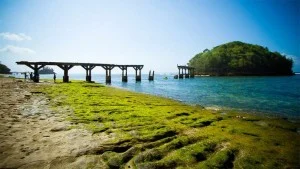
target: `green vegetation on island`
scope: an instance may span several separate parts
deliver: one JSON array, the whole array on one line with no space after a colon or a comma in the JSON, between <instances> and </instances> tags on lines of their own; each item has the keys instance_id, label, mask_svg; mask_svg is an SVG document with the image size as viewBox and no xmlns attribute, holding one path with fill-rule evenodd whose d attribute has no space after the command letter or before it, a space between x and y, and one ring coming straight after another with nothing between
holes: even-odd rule
<instances>
[{"instance_id":1,"label":"green vegetation on island","mask_svg":"<svg viewBox=\"0 0 300 169\"><path fill-rule=\"evenodd\" d=\"M6 65L2 64L1 63L0 61L0 74L10 74L10 70Z\"/></svg>"},{"instance_id":2,"label":"green vegetation on island","mask_svg":"<svg viewBox=\"0 0 300 169\"><path fill-rule=\"evenodd\" d=\"M53 69L49 67L45 66L47 67L43 67L40 71L39 69L39 74L54 74L55 73Z\"/></svg>"},{"instance_id":3,"label":"green vegetation on island","mask_svg":"<svg viewBox=\"0 0 300 169\"><path fill-rule=\"evenodd\" d=\"M138 168L142 169L163 168L283 168L299 168L299 160L300 136L297 130L299 123L292 123L287 120L263 117L243 113L208 110L200 106L191 106L170 99L138 93L97 84L74 81L70 83L57 83L53 85L41 85L40 89L49 99L54 111L61 112L68 114L67 118L72 124L71 128L84 128L100 135L107 135L107 140L100 148L85 151L81 155L99 155L102 159L100 168Z\"/></svg>"},{"instance_id":4,"label":"green vegetation on island","mask_svg":"<svg viewBox=\"0 0 300 169\"><path fill-rule=\"evenodd\" d=\"M292 67L293 65L293 60L287 58L283 55L277 52L273 52L269 51L267 47L245 43L237 41L232 42L217 46L210 50L206 49L202 52L196 55L189 61L188 65L194 67L195 67L195 73L199 75L203 74L208 75L226 76L235 75L293 75Z\"/></svg>"}]
</instances>

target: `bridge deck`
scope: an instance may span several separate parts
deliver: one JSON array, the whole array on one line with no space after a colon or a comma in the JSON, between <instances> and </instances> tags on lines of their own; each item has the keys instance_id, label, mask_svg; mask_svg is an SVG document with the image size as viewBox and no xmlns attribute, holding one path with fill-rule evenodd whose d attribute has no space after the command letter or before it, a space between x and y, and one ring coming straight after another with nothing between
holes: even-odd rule
<instances>
[{"instance_id":1,"label":"bridge deck","mask_svg":"<svg viewBox=\"0 0 300 169\"><path fill-rule=\"evenodd\" d=\"M123 65L113 64L97 63L89 63L73 62L34 62L22 61L18 61L20 62L15 62L20 65L32 64L35 65L33 64L42 65L64 65L81 66L85 66L89 65L94 66L124 66L129 67L142 66L144 65Z\"/></svg>"},{"instance_id":2,"label":"bridge deck","mask_svg":"<svg viewBox=\"0 0 300 169\"><path fill-rule=\"evenodd\" d=\"M136 73L136 81L141 81L141 69L142 69L144 65L121 65L115 64L95 63L90 63L70 62L38 62L18 61L20 62L15 62L19 65L25 65L29 67L34 70L34 74L33 78L34 82L39 82L39 69L44 68L42 67L50 65L48 66L54 65L59 67L64 70L63 82L69 82L68 70L75 66L79 66L83 67L86 71L86 81L92 82L91 81L91 72L94 67L99 66L106 70L106 83L111 83L111 70L115 67L119 67L122 71L122 80L123 82L127 82L127 68L130 67L134 68Z\"/></svg>"}]
</instances>

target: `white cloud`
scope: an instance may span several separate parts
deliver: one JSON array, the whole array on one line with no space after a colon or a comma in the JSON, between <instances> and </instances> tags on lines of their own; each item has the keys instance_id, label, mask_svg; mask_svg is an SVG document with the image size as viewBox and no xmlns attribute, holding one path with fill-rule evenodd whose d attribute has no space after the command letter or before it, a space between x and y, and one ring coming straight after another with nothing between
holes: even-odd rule
<instances>
[{"instance_id":1,"label":"white cloud","mask_svg":"<svg viewBox=\"0 0 300 169\"><path fill-rule=\"evenodd\" d=\"M31 55L37 53L34 50L27 48L20 47L8 45L8 46L3 47L5 48L0 48L0 53L7 53L11 54L24 55Z\"/></svg>"},{"instance_id":2,"label":"white cloud","mask_svg":"<svg viewBox=\"0 0 300 169\"><path fill-rule=\"evenodd\" d=\"M33 39L29 36L23 33L15 34L16 33L3 32L5 33L0 33L0 37L6 40L16 41L31 40Z\"/></svg>"}]
</instances>

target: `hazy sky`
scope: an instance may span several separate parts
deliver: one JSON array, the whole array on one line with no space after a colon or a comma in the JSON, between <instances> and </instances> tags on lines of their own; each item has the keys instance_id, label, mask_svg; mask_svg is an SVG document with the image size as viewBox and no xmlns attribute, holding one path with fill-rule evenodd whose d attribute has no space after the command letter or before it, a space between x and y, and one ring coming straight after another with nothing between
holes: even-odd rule
<instances>
[{"instance_id":1,"label":"hazy sky","mask_svg":"<svg viewBox=\"0 0 300 169\"><path fill-rule=\"evenodd\" d=\"M14 61L52 61L89 62L119 64L144 64L143 74L151 69L157 72L177 72L177 64L184 65L196 54L207 48L210 49L215 46L232 41L241 41L266 46L272 51L277 51L293 58L295 63L294 71L300 71L300 0L294 0L170 0L124 0L120 1L80 0L0 0L0 61L8 66L13 71L31 70L23 66L17 66ZM72 68L72 72L85 72L82 67ZM104 69L98 68L92 73L104 73ZM59 67L54 69L58 72L62 72ZM116 67L112 73L118 73Z\"/></svg>"}]
</instances>

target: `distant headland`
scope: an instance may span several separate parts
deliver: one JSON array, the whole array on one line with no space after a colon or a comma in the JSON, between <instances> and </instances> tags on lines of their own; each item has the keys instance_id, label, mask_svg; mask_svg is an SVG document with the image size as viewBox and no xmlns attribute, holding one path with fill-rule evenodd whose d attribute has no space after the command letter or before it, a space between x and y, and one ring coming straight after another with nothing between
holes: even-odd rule
<instances>
[{"instance_id":1,"label":"distant headland","mask_svg":"<svg viewBox=\"0 0 300 169\"><path fill-rule=\"evenodd\" d=\"M226 76L253 75L268 75L272 76L281 75L294 75L292 68L293 64L293 60L288 58L278 52L272 52L266 47L245 43L238 41L234 41L229 43L228 43L217 46L210 50L206 49L202 52L196 55L189 61L188 65L194 67L196 76L197 75Z\"/></svg>"},{"instance_id":2,"label":"distant headland","mask_svg":"<svg viewBox=\"0 0 300 169\"><path fill-rule=\"evenodd\" d=\"M39 69L39 74L54 74L55 73L53 69L49 67L45 66L47 67L43 67L40 71Z\"/></svg>"}]
</instances>

